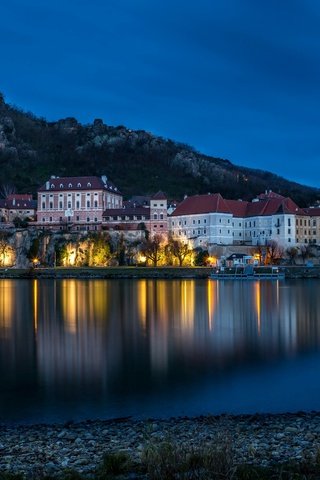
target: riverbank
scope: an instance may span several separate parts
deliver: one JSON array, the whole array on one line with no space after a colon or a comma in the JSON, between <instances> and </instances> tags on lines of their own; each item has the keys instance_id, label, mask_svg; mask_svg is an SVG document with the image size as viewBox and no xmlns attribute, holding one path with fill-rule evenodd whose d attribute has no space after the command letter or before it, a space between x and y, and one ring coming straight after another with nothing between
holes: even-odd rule
<instances>
[{"instance_id":1,"label":"riverbank","mask_svg":"<svg viewBox=\"0 0 320 480\"><path fill-rule=\"evenodd\" d=\"M177 279L182 278L203 279L207 278L212 271L212 267L67 267L45 268L39 268L20 269L12 268L0 268L0 278L17 279L21 278L38 279L62 279L66 278L93 279L154 279ZM313 278L320 279L320 266L309 267L303 266L286 266L279 269L285 273L285 279Z\"/></svg>"},{"instance_id":2,"label":"riverbank","mask_svg":"<svg viewBox=\"0 0 320 480\"><path fill-rule=\"evenodd\" d=\"M320 430L320 413L298 413L292 414L240 416L209 416L193 418L175 418L164 420L145 420L121 419L106 421L90 421L60 425L26 425L10 426L2 425L0 429L0 471L23 475L28 478L42 478L46 475L54 476L70 470L86 477L96 475L99 464L110 469L109 474L122 469L120 463L130 463L131 467L136 473L128 469L128 475L124 478L166 478L162 471L158 477L150 471L150 462L156 463L153 468L160 468L159 462L176 462L180 459L201 458L205 456L231 470L240 465L252 465L265 468L269 466L286 464L319 466ZM245 478L267 478L250 476ZM178 477L182 478L202 478L200 477Z\"/></svg>"}]
</instances>

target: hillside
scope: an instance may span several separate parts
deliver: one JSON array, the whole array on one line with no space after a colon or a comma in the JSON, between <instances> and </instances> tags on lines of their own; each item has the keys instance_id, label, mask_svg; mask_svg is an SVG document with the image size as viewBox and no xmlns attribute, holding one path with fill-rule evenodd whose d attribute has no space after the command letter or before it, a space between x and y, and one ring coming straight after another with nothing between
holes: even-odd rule
<instances>
[{"instance_id":1,"label":"hillside","mask_svg":"<svg viewBox=\"0 0 320 480\"><path fill-rule=\"evenodd\" d=\"M113 180L126 197L136 194L145 194L152 193L160 189L166 192L169 197L179 200L185 195L212 192L219 192L227 198L237 198L250 199L267 188L292 198L300 205L305 206L320 198L320 190L291 182L269 172L236 166L229 161L204 155L195 151L192 147L153 135L143 130L135 131L122 126L113 127L104 124L102 120L96 119L91 125L82 125L73 118L68 118L54 122L50 122L5 103L4 98L0 93L0 189L9 190L13 187L19 192L36 192L37 188L51 175L100 175L104 173Z\"/></svg>"}]
</instances>

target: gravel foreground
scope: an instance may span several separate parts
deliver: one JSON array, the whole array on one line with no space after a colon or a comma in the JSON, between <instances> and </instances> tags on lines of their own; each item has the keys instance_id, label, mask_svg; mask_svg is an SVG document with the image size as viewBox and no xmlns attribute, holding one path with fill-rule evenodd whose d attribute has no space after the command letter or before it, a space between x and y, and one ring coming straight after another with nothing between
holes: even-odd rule
<instances>
[{"instance_id":1,"label":"gravel foreground","mask_svg":"<svg viewBox=\"0 0 320 480\"><path fill-rule=\"evenodd\" d=\"M18 425L14 426L0 425L0 472L21 473L28 478L35 478L46 475L54 475L66 469L71 469L85 476L91 476L106 453L119 452L128 454L134 461L139 461L146 448L151 445L158 445L162 442L170 441L177 445L185 445L194 449L204 449L214 445L227 446L232 449L235 463L248 463L264 466L291 461L298 462L314 462L319 454L320 440L320 413L298 413L294 414L238 416L204 416L192 418L175 418L163 420L134 420L129 418L106 421L83 421L85 422L48 425Z\"/></svg>"}]
</instances>

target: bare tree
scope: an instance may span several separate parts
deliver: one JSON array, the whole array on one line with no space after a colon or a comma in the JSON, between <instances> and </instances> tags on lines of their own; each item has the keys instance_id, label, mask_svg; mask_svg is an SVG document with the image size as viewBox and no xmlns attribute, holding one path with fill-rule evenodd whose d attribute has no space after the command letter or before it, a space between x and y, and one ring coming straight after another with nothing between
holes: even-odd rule
<instances>
[{"instance_id":1,"label":"bare tree","mask_svg":"<svg viewBox=\"0 0 320 480\"><path fill-rule=\"evenodd\" d=\"M262 265L264 260L266 259L266 251L267 249L265 245L258 244L251 250L251 254L255 256L258 256L259 265Z\"/></svg>"},{"instance_id":2,"label":"bare tree","mask_svg":"<svg viewBox=\"0 0 320 480\"><path fill-rule=\"evenodd\" d=\"M6 261L8 257L12 254L13 250L11 246L8 241L8 237L4 232L0 232L0 266L2 267L6 265Z\"/></svg>"},{"instance_id":3,"label":"bare tree","mask_svg":"<svg viewBox=\"0 0 320 480\"><path fill-rule=\"evenodd\" d=\"M161 235L157 234L147 240L143 241L141 248L141 252L147 259L151 261L153 266L157 266L163 252L162 251L162 247L163 239Z\"/></svg>"},{"instance_id":4,"label":"bare tree","mask_svg":"<svg viewBox=\"0 0 320 480\"><path fill-rule=\"evenodd\" d=\"M3 198L7 198L7 196L12 194L16 193L16 189L14 185L8 184L2 184L0 187L0 196Z\"/></svg>"},{"instance_id":5,"label":"bare tree","mask_svg":"<svg viewBox=\"0 0 320 480\"><path fill-rule=\"evenodd\" d=\"M279 244L274 240L270 240L267 245L266 248L266 264L271 264L271 265L275 264L279 264L280 260L282 259L284 255L284 251L283 247L279 246Z\"/></svg>"},{"instance_id":6,"label":"bare tree","mask_svg":"<svg viewBox=\"0 0 320 480\"><path fill-rule=\"evenodd\" d=\"M179 262L179 266L182 266L186 258L190 255L192 251L187 244L178 239L174 239L170 236L167 247L168 253L177 258L178 262Z\"/></svg>"},{"instance_id":7,"label":"bare tree","mask_svg":"<svg viewBox=\"0 0 320 480\"><path fill-rule=\"evenodd\" d=\"M312 245L308 244L304 245L301 245L299 248L301 259L302 257L303 264L305 264L307 259L315 257L314 248Z\"/></svg>"},{"instance_id":8,"label":"bare tree","mask_svg":"<svg viewBox=\"0 0 320 480\"><path fill-rule=\"evenodd\" d=\"M298 251L299 252L297 247L289 247L288 249L287 247L286 253L289 258L290 263L291 265L295 265L296 262L295 261L298 255Z\"/></svg>"}]
</instances>

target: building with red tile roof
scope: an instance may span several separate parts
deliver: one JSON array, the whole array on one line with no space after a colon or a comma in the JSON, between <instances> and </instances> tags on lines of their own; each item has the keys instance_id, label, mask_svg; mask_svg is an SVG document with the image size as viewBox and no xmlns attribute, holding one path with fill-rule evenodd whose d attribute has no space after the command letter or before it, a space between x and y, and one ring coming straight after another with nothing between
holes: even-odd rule
<instances>
[{"instance_id":1,"label":"building with red tile roof","mask_svg":"<svg viewBox=\"0 0 320 480\"><path fill-rule=\"evenodd\" d=\"M284 197L271 191L260 195L251 202L238 200L226 200L219 194L198 195L185 198L170 216L169 229L175 237L190 241L197 245L222 244L246 244L250 245L265 244L272 239L285 246L290 246L299 243L315 243L315 238L308 227L310 221L305 218L307 214L306 210L299 207L292 199ZM301 223L302 227L301 232L296 226Z\"/></svg>"},{"instance_id":2,"label":"building with red tile roof","mask_svg":"<svg viewBox=\"0 0 320 480\"><path fill-rule=\"evenodd\" d=\"M1 222L10 223L17 219L23 220L27 219L34 220L35 218L37 207L37 202L33 199L31 194L10 194L4 199L0 200L0 214Z\"/></svg>"},{"instance_id":3,"label":"building with red tile roof","mask_svg":"<svg viewBox=\"0 0 320 480\"><path fill-rule=\"evenodd\" d=\"M167 235L168 231L167 210L167 200L166 195L160 191L150 197L133 197L131 200L123 202L123 208L119 209L106 209L103 214L103 219L102 228L105 230L120 230L124 232L127 230L131 233L136 230L136 236L142 236L146 230L152 235L156 234Z\"/></svg>"},{"instance_id":4,"label":"building with red tile roof","mask_svg":"<svg viewBox=\"0 0 320 480\"><path fill-rule=\"evenodd\" d=\"M38 203L37 226L57 230L57 229L78 230L100 230L102 222L102 214L107 209L117 209L122 207L122 195L116 186L105 176L98 177L94 176L74 177L58 177L52 176L49 180L44 183L38 191Z\"/></svg>"}]
</instances>

